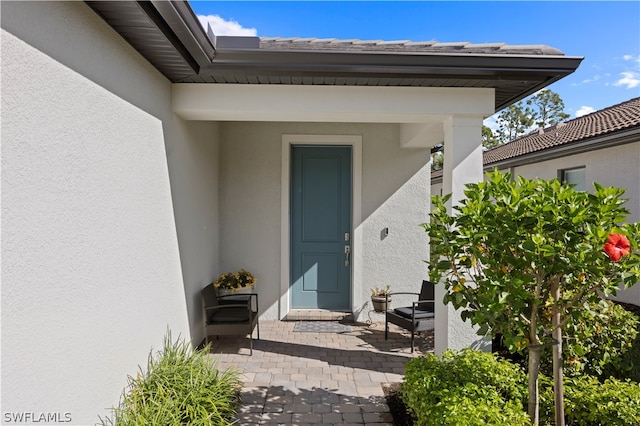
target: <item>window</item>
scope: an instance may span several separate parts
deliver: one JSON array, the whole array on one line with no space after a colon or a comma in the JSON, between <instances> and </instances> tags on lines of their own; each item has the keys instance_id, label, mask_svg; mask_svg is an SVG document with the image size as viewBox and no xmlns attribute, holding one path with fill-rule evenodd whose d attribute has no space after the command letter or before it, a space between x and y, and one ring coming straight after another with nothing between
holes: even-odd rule
<instances>
[{"instance_id":1,"label":"window","mask_svg":"<svg viewBox=\"0 0 640 426\"><path fill-rule=\"evenodd\" d=\"M581 167L577 168L560 170L560 180L564 183L575 185L574 188L579 191L587 191L586 182L586 167Z\"/></svg>"}]
</instances>

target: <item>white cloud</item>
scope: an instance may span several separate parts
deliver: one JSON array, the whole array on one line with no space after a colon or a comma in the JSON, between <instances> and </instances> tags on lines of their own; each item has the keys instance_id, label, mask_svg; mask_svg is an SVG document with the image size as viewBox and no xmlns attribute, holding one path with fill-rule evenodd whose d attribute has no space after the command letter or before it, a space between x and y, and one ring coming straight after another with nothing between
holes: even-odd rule
<instances>
[{"instance_id":1,"label":"white cloud","mask_svg":"<svg viewBox=\"0 0 640 426\"><path fill-rule=\"evenodd\" d=\"M622 77L612 84L615 86L623 86L627 88L627 89L631 89L640 86L640 74L632 71L628 71L620 73Z\"/></svg>"},{"instance_id":2,"label":"white cloud","mask_svg":"<svg viewBox=\"0 0 640 426\"><path fill-rule=\"evenodd\" d=\"M640 56L631 54L624 55L615 57L606 65L610 71L605 71L605 69L599 65L592 65L593 69L598 70L593 74L582 79L578 82L572 83L572 86L577 86L590 84L603 85L607 87L614 86L630 89L640 87Z\"/></svg>"},{"instance_id":3,"label":"white cloud","mask_svg":"<svg viewBox=\"0 0 640 426\"><path fill-rule=\"evenodd\" d=\"M589 114L596 111L595 108L588 106L581 106L576 112L576 118L579 117Z\"/></svg>"},{"instance_id":4,"label":"white cloud","mask_svg":"<svg viewBox=\"0 0 640 426\"><path fill-rule=\"evenodd\" d=\"M597 81L601 79L601 76L599 75L594 75L593 77L582 80L581 84L586 84Z\"/></svg>"},{"instance_id":5,"label":"white cloud","mask_svg":"<svg viewBox=\"0 0 640 426\"><path fill-rule=\"evenodd\" d=\"M494 133L499 129L499 125L497 121L496 115L494 114L483 121L483 125L486 126L491 129Z\"/></svg>"},{"instance_id":6,"label":"white cloud","mask_svg":"<svg viewBox=\"0 0 640 426\"><path fill-rule=\"evenodd\" d=\"M625 66L627 69L619 73L620 78L614 82L613 81L613 86L624 87L628 89L632 89L640 86L640 56L636 56L629 54L622 56L624 61L629 62L631 66Z\"/></svg>"},{"instance_id":7,"label":"white cloud","mask_svg":"<svg viewBox=\"0 0 640 426\"><path fill-rule=\"evenodd\" d=\"M236 21L228 21L222 18L218 15L198 15L198 18L203 28L207 31L207 24L210 24L214 34L217 36L256 36L258 31L254 28L246 28L244 27Z\"/></svg>"}]
</instances>

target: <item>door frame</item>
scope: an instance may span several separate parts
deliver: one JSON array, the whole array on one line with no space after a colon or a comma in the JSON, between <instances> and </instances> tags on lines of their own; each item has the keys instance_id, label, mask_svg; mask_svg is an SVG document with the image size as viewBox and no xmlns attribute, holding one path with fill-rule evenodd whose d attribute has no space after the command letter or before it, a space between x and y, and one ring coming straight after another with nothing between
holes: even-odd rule
<instances>
[{"instance_id":1,"label":"door frame","mask_svg":"<svg viewBox=\"0 0 640 426\"><path fill-rule=\"evenodd\" d=\"M352 219L352 238L351 299L351 308L353 313L361 299L362 277L361 271L362 257L362 237L360 229L361 220L362 190L362 135L308 135L282 134L281 202L281 268L279 316L283 320L291 309L290 300L290 262L291 258L290 235L290 200L291 178L291 149L293 145L306 145L329 146L336 145L351 146L352 152Z\"/></svg>"}]
</instances>

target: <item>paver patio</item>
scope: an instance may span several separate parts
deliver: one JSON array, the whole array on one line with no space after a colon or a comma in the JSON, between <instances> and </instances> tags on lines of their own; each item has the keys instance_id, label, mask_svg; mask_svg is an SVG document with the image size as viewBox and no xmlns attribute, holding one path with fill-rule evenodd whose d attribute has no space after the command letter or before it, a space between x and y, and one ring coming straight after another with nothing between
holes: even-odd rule
<instances>
[{"instance_id":1,"label":"paver patio","mask_svg":"<svg viewBox=\"0 0 640 426\"><path fill-rule=\"evenodd\" d=\"M249 342L247 337L222 337L218 340L213 340L212 352L217 360L219 368L237 368L243 373L244 388L241 395L242 401L237 421L241 425L320 425L393 425L393 419L387 406L381 384L387 382L401 382L405 363L413 357L433 350L433 334L416 338L416 351L411 355L409 347L409 334L394 326L390 330L389 340L384 340L384 324L353 324L351 331L335 333L301 332L294 331L295 321L265 321L260 323L260 340L254 340L253 356L249 356Z\"/></svg>"}]
</instances>

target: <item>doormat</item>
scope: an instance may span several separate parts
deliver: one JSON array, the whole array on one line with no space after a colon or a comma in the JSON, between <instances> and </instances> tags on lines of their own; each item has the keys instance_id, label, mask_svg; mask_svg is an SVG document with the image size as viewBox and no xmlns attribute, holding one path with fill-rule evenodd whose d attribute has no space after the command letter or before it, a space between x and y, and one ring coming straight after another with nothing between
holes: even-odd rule
<instances>
[{"instance_id":1,"label":"doormat","mask_svg":"<svg viewBox=\"0 0 640 426\"><path fill-rule=\"evenodd\" d=\"M297 321L294 326L293 332L303 332L326 333L332 333L351 332L352 330L351 326L335 321Z\"/></svg>"}]
</instances>

